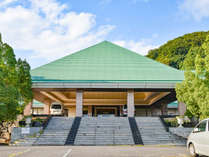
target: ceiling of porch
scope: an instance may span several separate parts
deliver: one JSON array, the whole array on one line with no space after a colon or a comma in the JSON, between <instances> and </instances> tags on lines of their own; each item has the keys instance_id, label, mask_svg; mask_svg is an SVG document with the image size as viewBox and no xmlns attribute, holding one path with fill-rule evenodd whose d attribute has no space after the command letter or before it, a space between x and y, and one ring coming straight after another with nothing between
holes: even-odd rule
<instances>
[{"instance_id":1,"label":"ceiling of porch","mask_svg":"<svg viewBox=\"0 0 209 157\"><path fill-rule=\"evenodd\" d=\"M84 91L83 96L83 105L122 105L127 104L127 92L108 92ZM76 91L57 91L33 90L34 95L34 99L35 99L43 103L47 103L58 102L63 104L67 106L70 105L75 105L76 103ZM135 101L135 105L151 105L162 98L168 95L171 92L135 92L134 95Z\"/></svg>"}]
</instances>

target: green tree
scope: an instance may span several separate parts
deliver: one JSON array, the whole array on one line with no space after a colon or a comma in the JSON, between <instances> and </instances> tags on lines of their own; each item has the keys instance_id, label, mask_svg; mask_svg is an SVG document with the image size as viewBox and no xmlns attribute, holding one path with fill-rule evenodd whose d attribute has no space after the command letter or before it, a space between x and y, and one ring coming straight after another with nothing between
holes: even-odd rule
<instances>
[{"instance_id":1,"label":"green tree","mask_svg":"<svg viewBox=\"0 0 209 157\"><path fill-rule=\"evenodd\" d=\"M26 104L27 105L31 100L31 99L33 96L31 88L32 86L32 82L30 72L30 67L28 63L27 64L26 60L23 61L20 59L19 58L16 66L18 80L17 84L18 86L18 90L20 94L20 105L19 109L21 113L22 112Z\"/></svg>"},{"instance_id":2,"label":"green tree","mask_svg":"<svg viewBox=\"0 0 209 157\"><path fill-rule=\"evenodd\" d=\"M191 53L190 51L191 49L197 47L197 48L201 47L202 43L205 41L206 37L209 33L209 32L193 32L195 33L190 33L179 37L169 41L163 45L158 48L154 49L149 51L147 57L148 57L164 64L166 64L175 68L180 69L181 69L184 61L187 56L191 56L192 51ZM193 51L193 55L196 56L196 51Z\"/></svg>"},{"instance_id":3,"label":"green tree","mask_svg":"<svg viewBox=\"0 0 209 157\"><path fill-rule=\"evenodd\" d=\"M5 124L9 125L6 125L7 131L10 124L16 120L18 114L22 114L25 105L31 101L33 96L32 93L31 87L32 85L30 73L30 68L29 64L25 61L23 61L20 59L16 60L14 52L12 48L7 44L2 42L1 38L1 34L0 37L0 138L3 132L1 128L4 127L5 129Z\"/></svg>"},{"instance_id":4,"label":"green tree","mask_svg":"<svg viewBox=\"0 0 209 157\"><path fill-rule=\"evenodd\" d=\"M188 111L198 118L203 119L209 117L209 37L208 35L205 41L202 45L201 47L192 49L189 55L191 57L188 57L184 64L185 74L185 78L183 82L179 84L177 84L176 91L178 100L184 102L187 106ZM194 54L196 50L196 56L194 61Z\"/></svg>"}]
</instances>

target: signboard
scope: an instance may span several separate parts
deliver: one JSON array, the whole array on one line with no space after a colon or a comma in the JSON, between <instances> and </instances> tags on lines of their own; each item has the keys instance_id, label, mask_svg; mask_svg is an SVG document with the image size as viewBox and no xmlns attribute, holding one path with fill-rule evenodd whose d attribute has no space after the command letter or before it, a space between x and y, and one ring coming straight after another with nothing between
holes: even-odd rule
<instances>
[{"instance_id":1,"label":"signboard","mask_svg":"<svg viewBox=\"0 0 209 157\"><path fill-rule=\"evenodd\" d=\"M29 134L30 132L30 128L21 128L21 134Z\"/></svg>"},{"instance_id":2,"label":"signboard","mask_svg":"<svg viewBox=\"0 0 209 157\"><path fill-rule=\"evenodd\" d=\"M26 119L26 124L30 124L31 122L31 118L29 117L27 118Z\"/></svg>"}]
</instances>

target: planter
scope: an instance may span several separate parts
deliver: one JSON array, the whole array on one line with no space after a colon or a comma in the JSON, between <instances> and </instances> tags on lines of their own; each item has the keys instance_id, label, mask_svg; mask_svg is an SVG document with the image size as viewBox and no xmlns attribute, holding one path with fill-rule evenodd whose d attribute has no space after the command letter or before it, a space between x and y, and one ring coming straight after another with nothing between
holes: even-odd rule
<instances>
[{"instance_id":1,"label":"planter","mask_svg":"<svg viewBox=\"0 0 209 157\"><path fill-rule=\"evenodd\" d=\"M179 125L178 127L183 127L184 122L184 118L182 117L176 117L177 119L177 121Z\"/></svg>"}]
</instances>

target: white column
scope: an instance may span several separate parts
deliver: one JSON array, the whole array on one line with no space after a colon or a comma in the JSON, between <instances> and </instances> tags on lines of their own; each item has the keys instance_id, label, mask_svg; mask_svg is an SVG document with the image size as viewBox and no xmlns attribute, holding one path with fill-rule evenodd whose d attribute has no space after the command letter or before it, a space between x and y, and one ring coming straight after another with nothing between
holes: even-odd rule
<instances>
[{"instance_id":1,"label":"white column","mask_svg":"<svg viewBox=\"0 0 209 157\"><path fill-rule=\"evenodd\" d=\"M134 117L135 110L134 101L134 90L128 90L127 95L127 103L128 117Z\"/></svg>"},{"instance_id":2,"label":"white column","mask_svg":"<svg viewBox=\"0 0 209 157\"><path fill-rule=\"evenodd\" d=\"M32 107L33 101L29 103L25 106L24 111L24 116L30 116L32 113Z\"/></svg>"},{"instance_id":3,"label":"white column","mask_svg":"<svg viewBox=\"0 0 209 157\"><path fill-rule=\"evenodd\" d=\"M83 91L82 90L78 90L77 92L76 90L76 117L82 117L83 113Z\"/></svg>"},{"instance_id":4,"label":"white column","mask_svg":"<svg viewBox=\"0 0 209 157\"><path fill-rule=\"evenodd\" d=\"M183 116L185 114L186 110L186 105L182 102L178 102L178 111L180 116Z\"/></svg>"},{"instance_id":5,"label":"white column","mask_svg":"<svg viewBox=\"0 0 209 157\"><path fill-rule=\"evenodd\" d=\"M49 100L44 102L44 107L43 114L50 115L50 109L51 101Z\"/></svg>"}]
</instances>

